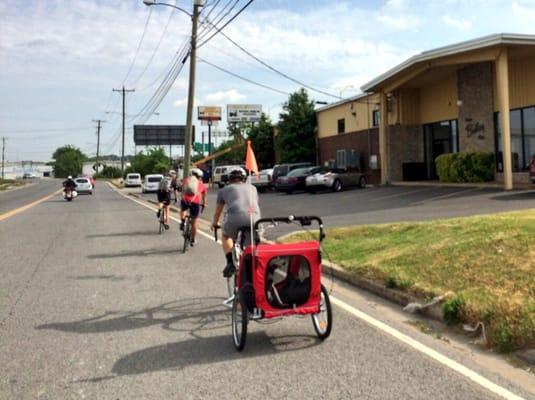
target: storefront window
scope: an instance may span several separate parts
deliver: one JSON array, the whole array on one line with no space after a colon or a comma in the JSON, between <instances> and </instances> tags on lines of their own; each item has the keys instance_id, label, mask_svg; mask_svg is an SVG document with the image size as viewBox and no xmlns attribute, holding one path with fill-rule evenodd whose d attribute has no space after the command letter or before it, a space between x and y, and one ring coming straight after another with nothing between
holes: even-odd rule
<instances>
[{"instance_id":1,"label":"storefront window","mask_svg":"<svg viewBox=\"0 0 535 400\"><path fill-rule=\"evenodd\" d=\"M514 172L524 171L528 169L531 158L535 153L535 107L519 109L510 111L511 146L512 168ZM501 135L501 124L499 112L495 114L496 137L497 171L503 171L503 157L502 155L503 147Z\"/></svg>"}]
</instances>

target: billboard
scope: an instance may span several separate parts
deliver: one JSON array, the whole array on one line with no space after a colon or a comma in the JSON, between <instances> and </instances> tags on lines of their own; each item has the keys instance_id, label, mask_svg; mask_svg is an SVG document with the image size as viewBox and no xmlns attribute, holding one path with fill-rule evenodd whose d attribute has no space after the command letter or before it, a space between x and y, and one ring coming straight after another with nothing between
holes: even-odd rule
<instances>
[{"instance_id":1,"label":"billboard","mask_svg":"<svg viewBox=\"0 0 535 400\"><path fill-rule=\"evenodd\" d=\"M198 109L198 120L205 121L217 121L221 120L221 107L215 106L199 106Z\"/></svg>"},{"instance_id":2,"label":"billboard","mask_svg":"<svg viewBox=\"0 0 535 400\"><path fill-rule=\"evenodd\" d=\"M253 122L260 121L262 113L262 105L256 105L246 104L238 105L228 104L227 107L227 122Z\"/></svg>"},{"instance_id":3,"label":"billboard","mask_svg":"<svg viewBox=\"0 0 535 400\"><path fill-rule=\"evenodd\" d=\"M161 145L184 145L185 139L186 125L134 125L134 142L136 146L143 146L152 145L156 146ZM195 126L192 126L193 129L192 134L192 143L194 142L195 132Z\"/></svg>"}]
</instances>

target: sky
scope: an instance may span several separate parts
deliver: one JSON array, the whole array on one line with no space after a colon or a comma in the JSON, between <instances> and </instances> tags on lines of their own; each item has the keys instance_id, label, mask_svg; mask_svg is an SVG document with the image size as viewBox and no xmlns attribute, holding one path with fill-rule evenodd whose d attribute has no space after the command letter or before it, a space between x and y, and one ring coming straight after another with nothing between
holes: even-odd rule
<instances>
[{"instance_id":1,"label":"sky","mask_svg":"<svg viewBox=\"0 0 535 400\"><path fill-rule=\"evenodd\" d=\"M134 152L132 124L185 124L188 87L189 61L185 64L168 92L157 107L150 102L172 66L174 58L184 58L181 52L191 33L191 20L186 14L166 6L145 6L141 0L28 0L19 2L0 2L0 136L6 136L6 159L10 161L32 160L47 161L58 146L72 144L91 156L96 153L96 119L106 120L101 131L101 154L121 153L121 95L111 89L136 89L126 95L126 155ZM255 0L222 31L245 49L277 70L319 91L308 90L311 100L335 102L338 96L349 97L359 93L362 85L415 54L438 47L497 33L535 34L535 0ZM198 49L195 100L196 105L225 106L229 104L262 104L264 110L275 123L288 94L299 89L300 85L271 71L240 50L225 38L218 34ZM246 4L248 0L209 0L200 15L215 24L221 17L225 22ZM192 0L167 0L188 12L192 11ZM221 71L206 62L271 88L257 86ZM200 43L209 38L209 26L206 22L199 27ZM207 129L196 122L197 138ZM225 130L225 121L221 122L216 131Z\"/></svg>"}]
</instances>

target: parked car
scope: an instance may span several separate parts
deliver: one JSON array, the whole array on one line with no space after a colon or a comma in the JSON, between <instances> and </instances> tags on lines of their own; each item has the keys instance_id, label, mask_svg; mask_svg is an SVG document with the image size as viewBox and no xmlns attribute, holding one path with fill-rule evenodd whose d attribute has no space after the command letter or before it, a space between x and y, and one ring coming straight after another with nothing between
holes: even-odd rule
<instances>
[{"instance_id":1,"label":"parked car","mask_svg":"<svg viewBox=\"0 0 535 400\"><path fill-rule=\"evenodd\" d=\"M233 169L243 167L239 165L224 165L222 166L217 166L214 170L213 177L213 181L212 179L213 184L217 184L219 188L221 188L226 184L228 183L228 173L233 170Z\"/></svg>"},{"instance_id":2,"label":"parked car","mask_svg":"<svg viewBox=\"0 0 535 400\"><path fill-rule=\"evenodd\" d=\"M272 182L276 183L279 177L287 175L289 172L295 169L300 168L308 167L312 166L312 164L308 162L304 162L300 163L292 163L275 165L273 169L272 178Z\"/></svg>"},{"instance_id":3,"label":"parked car","mask_svg":"<svg viewBox=\"0 0 535 400\"><path fill-rule=\"evenodd\" d=\"M306 191L306 178L320 170L323 167L305 167L303 168L298 168L291 171L286 175L278 177L275 186L276 190L290 194L296 191Z\"/></svg>"},{"instance_id":4,"label":"parked car","mask_svg":"<svg viewBox=\"0 0 535 400\"><path fill-rule=\"evenodd\" d=\"M146 175L142 186L142 192L145 193L151 192L155 192L158 190L160 183L164 178L165 177L161 174L148 174L150 175Z\"/></svg>"},{"instance_id":5,"label":"parked car","mask_svg":"<svg viewBox=\"0 0 535 400\"><path fill-rule=\"evenodd\" d=\"M126 187L140 187L142 184L141 175L138 173L130 173L126 175L125 184Z\"/></svg>"},{"instance_id":6,"label":"parked car","mask_svg":"<svg viewBox=\"0 0 535 400\"><path fill-rule=\"evenodd\" d=\"M272 180L273 168L269 169L260 170L258 175L253 175L252 178L251 183L257 188L258 192L262 193L272 188Z\"/></svg>"},{"instance_id":7,"label":"parked car","mask_svg":"<svg viewBox=\"0 0 535 400\"><path fill-rule=\"evenodd\" d=\"M76 183L76 191L78 194L87 193L91 195L93 190L93 186L88 178L82 177L78 177L80 178L75 178L74 180Z\"/></svg>"},{"instance_id":8,"label":"parked car","mask_svg":"<svg viewBox=\"0 0 535 400\"><path fill-rule=\"evenodd\" d=\"M357 186L365 189L367 182L366 176L360 172L356 172L348 171L344 169L325 167L306 178L306 188L307 192L312 193L322 190L330 190L337 192L342 190L347 187Z\"/></svg>"},{"instance_id":9,"label":"parked car","mask_svg":"<svg viewBox=\"0 0 535 400\"><path fill-rule=\"evenodd\" d=\"M530 167L530 178L531 182L535 184L535 155L533 155L531 160Z\"/></svg>"}]
</instances>

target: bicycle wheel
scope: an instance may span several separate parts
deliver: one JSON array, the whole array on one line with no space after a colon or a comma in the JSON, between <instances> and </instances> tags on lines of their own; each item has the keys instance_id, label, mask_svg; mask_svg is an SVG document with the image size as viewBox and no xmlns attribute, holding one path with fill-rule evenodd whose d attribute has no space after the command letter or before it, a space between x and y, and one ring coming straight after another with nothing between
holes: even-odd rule
<instances>
[{"instance_id":1,"label":"bicycle wheel","mask_svg":"<svg viewBox=\"0 0 535 400\"><path fill-rule=\"evenodd\" d=\"M159 224L159 234L162 234L164 230L164 227L163 216L161 216L160 215ZM162 215L163 215L163 211L162 210Z\"/></svg>"},{"instance_id":2,"label":"bicycle wheel","mask_svg":"<svg viewBox=\"0 0 535 400\"><path fill-rule=\"evenodd\" d=\"M320 339L324 340L330 335L332 327L332 311L329 296L327 291L325 287L321 285L320 312L312 315L312 319L315 331Z\"/></svg>"},{"instance_id":3,"label":"bicycle wheel","mask_svg":"<svg viewBox=\"0 0 535 400\"><path fill-rule=\"evenodd\" d=\"M183 248L181 252L186 253L190 243L191 233L191 226L190 219L186 218L184 225L183 232Z\"/></svg>"},{"instance_id":4,"label":"bicycle wheel","mask_svg":"<svg viewBox=\"0 0 535 400\"><path fill-rule=\"evenodd\" d=\"M242 298L238 292L233 300L232 307L232 333L233 343L237 351L241 351L244 347L246 342L247 331L248 317L247 308L242 299Z\"/></svg>"}]
</instances>

